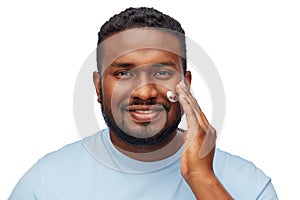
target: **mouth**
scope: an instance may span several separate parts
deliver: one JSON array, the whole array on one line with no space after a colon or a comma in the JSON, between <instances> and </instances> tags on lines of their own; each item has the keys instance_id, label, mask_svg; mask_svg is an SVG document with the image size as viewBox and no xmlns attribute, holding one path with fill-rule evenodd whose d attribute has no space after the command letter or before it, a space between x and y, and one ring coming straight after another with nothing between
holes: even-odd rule
<instances>
[{"instance_id":1,"label":"mouth","mask_svg":"<svg viewBox=\"0 0 300 200\"><path fill-rule=\"evenodd\" d=\"M128 106L128 108L124 110L129 113L133 120L134 121L137 123L148 123L153 122L161 118L161 116L165 111L164 107L161 105L158 104L154 105L136 105Z\"/></svg>"}]
</instances>

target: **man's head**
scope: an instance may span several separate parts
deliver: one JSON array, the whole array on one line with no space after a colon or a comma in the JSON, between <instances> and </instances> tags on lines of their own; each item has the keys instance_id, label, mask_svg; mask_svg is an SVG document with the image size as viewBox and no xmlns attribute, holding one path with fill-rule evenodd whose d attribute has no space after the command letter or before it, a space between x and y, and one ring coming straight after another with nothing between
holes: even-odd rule
<instances>
[{"instance_id":1,"label":"man's head","mask_svg":"<svg viewBox=\"0 0 300 200\"><path fill-rule=\"evenodd\" d=\"M129 8L117 14L110 18L107 22L103 24L98 34L97 53L97 67L99 72L101 72L102 63L101 46L100 44L106 39L111 36L122 31L123 31L135 28L159 28L157 29L168 31L173 34L177 36L180 42L182 59L183 70L185 73L187 64L186 61L186 52L185 33L179 22L173 18L153 8L140 7L142 8Z\"/></svg>"},{"instance_id":2,"label":"man's head","mask_svg":"<svg viewBox=\"0 0 300 200\"><path fill-rule=\"evenodd\" d=\"M104 118L113 136L122 141L131 145L146 146L155 146L163 145L168 142L174 137L182 115L179 103L172 103L167 99L166 94L168 90L175 91L175 87L182 79L189 83L191 79L190 72L186 72L185 45L184 31L176 20L160 12L150 8L130 8L111 18L111 19L102 26L99 35L97 54L98 73L94 73L94 81L96 89Z\"/></svg>"}]
</instances>

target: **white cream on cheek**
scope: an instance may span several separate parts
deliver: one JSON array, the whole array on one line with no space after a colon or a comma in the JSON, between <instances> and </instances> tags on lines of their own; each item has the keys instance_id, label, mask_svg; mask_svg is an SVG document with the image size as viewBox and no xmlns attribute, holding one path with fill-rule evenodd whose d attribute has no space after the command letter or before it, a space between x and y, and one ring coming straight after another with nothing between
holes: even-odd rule
<instances>
[{"instance_id":1,"label":"white cream on cheek","mask_svg":"<svg viewBox=\"0 0 300 200\"><path fill-rule=\"evenodd\" d=\"M178 100L178 96L171 91L167 91L166 95L169 101L174 103L175 102L179 101Z\"/></svg>"}]
</instances>

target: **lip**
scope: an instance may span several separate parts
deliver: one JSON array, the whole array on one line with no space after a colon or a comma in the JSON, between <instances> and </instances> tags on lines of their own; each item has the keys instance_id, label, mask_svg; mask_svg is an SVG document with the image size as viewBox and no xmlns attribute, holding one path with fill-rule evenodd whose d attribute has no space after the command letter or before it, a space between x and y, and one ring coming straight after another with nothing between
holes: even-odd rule
<instances>
[{"instance_id":1,"label":"lip","mask_svg":"<svg viewBox=\"0 0 300 200\"><path fill-rule=\"evenodd\" d=\"M162 105L133 105L131 106L127 106L129 107L125 110L128 112L129 112L134 122L135 121L137 123L149 123L157 120L160 119L161 114L166 111Z\"/></svg>"}]
</instances>

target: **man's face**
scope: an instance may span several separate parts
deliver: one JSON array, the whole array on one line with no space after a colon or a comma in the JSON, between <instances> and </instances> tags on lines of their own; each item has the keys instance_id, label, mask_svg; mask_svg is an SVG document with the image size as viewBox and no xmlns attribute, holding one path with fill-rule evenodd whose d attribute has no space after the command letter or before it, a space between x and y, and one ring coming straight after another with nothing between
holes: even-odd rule
<instances>
[{"instance_id":1,"label":"man's face","mask_svg":"<svg viewBox=\"0 0 300 200\"><path fill-rule=\"evenodd\" d=\"M169 140L175 134L181 118L181 110L179 102L171 103L167 98L166 93L170 90L175 92L175 87L183 78L181 57L176 53L180 51L180 43L176 36L169 33L157 31L156 32L150 31L150 34L142 31L147 37L140 37L141 32L138 31L138 35L130 34L130 36L118 38L111 42L103 45L103 64L100 86L100 95L102 112L106 122L110 128L111 133L127 143L134 145L155 145L163 143ZM157 47L163 46L163 48L142 48L145 38ZM125 54L121 51L126 49ZM168 44L172 41L172 45Z\"/></svg>"}]
</instances>

